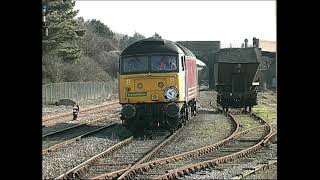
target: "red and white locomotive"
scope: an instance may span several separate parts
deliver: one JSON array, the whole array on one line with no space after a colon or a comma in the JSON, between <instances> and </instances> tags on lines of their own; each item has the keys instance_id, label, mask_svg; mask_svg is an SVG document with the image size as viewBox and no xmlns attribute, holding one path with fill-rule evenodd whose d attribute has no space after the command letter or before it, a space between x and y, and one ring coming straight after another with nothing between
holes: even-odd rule
<instances>
[{"instance_id":1,"label":"red and white locomotive","mask_svg":"<svg viewBox=\"0 0 320 180\"><path fill-rule=\"evenodd\" d=\"M148 38L137 42L129 46L121 52L119 67L120 76L119 77L119 99L122 106L121 113L121 118L126 126L132 129L143 129L148 128L163 127L167 129L175 129L179 127L196 114L196 105L198 94L198 82L197 59L195 55L188 49L175 42L160 39Z\"/></svg>"}]
</instances>

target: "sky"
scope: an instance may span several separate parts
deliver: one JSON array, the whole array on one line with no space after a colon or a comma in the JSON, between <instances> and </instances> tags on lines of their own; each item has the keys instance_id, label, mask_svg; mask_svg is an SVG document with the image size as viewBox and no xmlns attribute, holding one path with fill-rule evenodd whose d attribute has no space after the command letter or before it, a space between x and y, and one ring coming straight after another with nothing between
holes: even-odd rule
<instances>
[{"instance_id":1,"label":"sky","mask_svg":"<svg viewBox=\"0 0 320 180\"><path fill-rule=\"evenodd\" d=\"M77 17L82 16L85 20L94 19L99 20L109 27L114 32L125 34L132 36L136 31L148 38L157 33L161 35L163 39L174 41L221 41L221 47L232 45L233 47L240 46L246 37L252 45L252 38L255 37L262 40L276 41L276 1L269 1L76 1L75 9L79 10Z\"/></svg>"}]
</instances>

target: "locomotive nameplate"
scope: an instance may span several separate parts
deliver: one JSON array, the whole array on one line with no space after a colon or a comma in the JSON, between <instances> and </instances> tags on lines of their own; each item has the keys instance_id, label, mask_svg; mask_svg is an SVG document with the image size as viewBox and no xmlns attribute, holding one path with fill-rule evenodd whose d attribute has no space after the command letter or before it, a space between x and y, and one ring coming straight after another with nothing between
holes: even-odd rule
<instances>
[{"instance_id":1,"label":"locomotive nameplate","mask_svg":"<svg viewBox=\"0 0 320 180\"><path fill-rule=\"evenodd\" d=\"M128 92L127 97L142 97L147 96L147 92Z\"/></svg>"}]
</instances>

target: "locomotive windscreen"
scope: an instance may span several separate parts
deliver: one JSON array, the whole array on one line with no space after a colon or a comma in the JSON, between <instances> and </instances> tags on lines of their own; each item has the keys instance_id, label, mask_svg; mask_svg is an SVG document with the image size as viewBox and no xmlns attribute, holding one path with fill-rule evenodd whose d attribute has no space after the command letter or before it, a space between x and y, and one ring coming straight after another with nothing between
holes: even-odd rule
<instances>
[{"instance_id":1,"label":"locomotive windscreen","mask_svg":"<svg viewBox=\"0 0 320 180\"><path fill-rule=\"evenodd\" d=\"M151 72L169 72L176 71L177 69L177 56L158 55L157 55L153 55L152 57L151 55Z\"/></svg>"},{"instance_id":2,"label":"locomotive windscreen","mask_svg":"<svg viewBox=\"0 0 320 180\"><path fill-rule=\"evenodd\" d=\"M122 71L120 72L125 73L137 73L148 72L148 56L131 56L133 57L128 57L122 58L121 65L122 68L121 69Z\"/></svg>"},{"instance_id":3,"label":"locomotive windscreen","mask_svg":"<svg viewBox=\"0 0 320 180\"><path fill-rule=\"evenodd\" d=\"M146 73L159 73L174 72L178 72L179 63L177 59L179 57L175 55L144 55L142 56L138 56L122 57L120 63L120 70L121 74L127 74Z\"/></svg>"}]
</instances>

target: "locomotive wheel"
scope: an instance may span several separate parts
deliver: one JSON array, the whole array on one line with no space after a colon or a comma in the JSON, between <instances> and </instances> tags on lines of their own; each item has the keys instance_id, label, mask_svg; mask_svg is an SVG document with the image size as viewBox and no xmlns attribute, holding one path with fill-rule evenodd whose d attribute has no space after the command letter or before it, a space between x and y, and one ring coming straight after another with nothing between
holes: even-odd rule
<instances>
[{"instance_id":1,"label":"locomotive wheel","mask_svg":"<svg viewBox=\"0 0 320 180\"><path fill-rule=\"evenodd\" d=\"M176 130L182 127L183 125L183 121L179 116L175 118L176 125L175 129L176 127Z\"/></svg>"},{"instance_id":2,"label":"locomotive wheel","mask_svg":"<svg viewBox=\"0 0 320 180\"><path fill-rule=\"evenodd\" d=\"M191 120L192 116L192 109L190 105L188 108L188 120Z\"/></svg>"},{"instance_id":3,"label":"locomotive wheel","mask_svg":"<svg viewBox=\"0 0 320 180\"><path fill-rule=\"evenodd\" d=\"M167 120L167 126L169 131L172 132L176 131L178 128L182 127L182 123L183 124L180 118L178 117L174 117L176 118L171 118Z\"/></svg>"},{"instance_id":4,"label":"locomotive wheel","mask_svg":"<svg viewBox=\"0 0 320 180\"><path fill-rule=\"evenodd\" d=\"M180 122L181 121L183 126L187 125L186 124L186 120L185 116L181 116Z\"/></svg>"},{"instance_id":5,"label":"locomotive wheel","mask_svg":"<svg viewBox=\"0 0 320 180\"><path fill-rule=\"evenodd\" d=\"M184 110L185 112L185 117L186 121L189 121L190 120L189 116L189 112L188 109L190 109L186 106Z\"/></svg>"},{"instance_id":6,"label":"locomotive wheel","mask_svg":"<svg viewBox=\"0 0 320 180\"><path fill-rule=\"evenodd\" d=\"M192 112L193 116L196 116L197 112L196 111L196 103L193 104Z\"/></svg>"}]
</instances>

